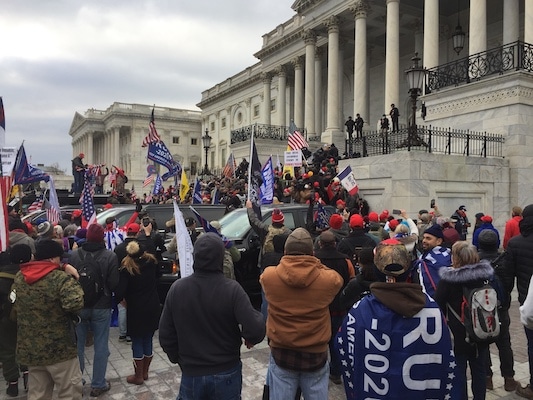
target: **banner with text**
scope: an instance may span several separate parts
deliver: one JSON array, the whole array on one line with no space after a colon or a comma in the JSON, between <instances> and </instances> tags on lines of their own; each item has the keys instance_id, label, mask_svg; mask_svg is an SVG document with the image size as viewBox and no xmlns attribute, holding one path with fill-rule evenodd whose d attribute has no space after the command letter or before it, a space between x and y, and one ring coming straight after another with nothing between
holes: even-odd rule
<instances>
[{"instance_id":1,"label":"banner with text","mask_svg":"<svg viewBox=\"0 0 533 400\"><path fill-rule=\"evenodd\" d=\"M284 166L297 167L303 166L302 165L302 154L300 150L294 150L292 151L285 151L284 154Z\"/></svg>"}]
</instances>

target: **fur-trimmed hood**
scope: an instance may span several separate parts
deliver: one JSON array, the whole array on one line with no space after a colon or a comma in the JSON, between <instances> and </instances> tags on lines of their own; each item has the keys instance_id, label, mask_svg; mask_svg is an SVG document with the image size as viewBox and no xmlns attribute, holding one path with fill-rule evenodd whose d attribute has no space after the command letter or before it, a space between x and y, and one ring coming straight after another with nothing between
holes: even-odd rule
<instances>
[{"instance_id":1,"label":"fur-trimmed hood","mask_svg":"<svg viewBox=\"0 0 533 400\"><path fill-rule=\"evenodd\" d=\"M494 270L490 264L484 260L479 263L468 265L458 268L449 267L440 269L439 272L441 279L451 283L459 283L457 284L479 280L486 280L491 278L494 274Z\"/></svg>"}]
</instances>

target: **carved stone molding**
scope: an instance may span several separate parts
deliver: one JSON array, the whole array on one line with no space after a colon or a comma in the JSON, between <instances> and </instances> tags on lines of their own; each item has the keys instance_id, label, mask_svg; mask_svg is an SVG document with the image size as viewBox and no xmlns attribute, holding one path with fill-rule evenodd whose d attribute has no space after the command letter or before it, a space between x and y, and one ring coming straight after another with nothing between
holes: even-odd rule
<instances>
[{"instance_id":1,"label":"carved stone molding","mask_svg":"<svg viewBox=\"0 0 533 400\"><path fill-rule=\"evenodd\" d=\"M338 33L339 31L339 27L340 19L338 16L332 15L324 21L324 25L326 26L328 33Z\"/></svg>"},{"instance_id":2,"label":"carved stone molding","mask_svg":"<svg viewBox=\"0 0 533 400\"><path fill-rule=\"evenodd\" d=\"M292 66L293 64L294 69L302 69L303 67L303 57L301 56L297 56L291 60Z\"/></svg>"},{"instance_id":3,"label":"carved stone molding","mask_svg":"<svg viewBox=\"0 0 533 400\"><path fill-rule=\"evenodd\" d=\"M366 18L367 16L371 11L371 7L368 1L366 0L358 0L352 4L349 8L349 9L352 13L355 19L362 18Z\"/></svg>"},{"instance_id":4,"label":"carved stone molding","mask_svg":"<svg viewBox=\"0 0 533 400\"><path fill-rule=\"evenodd\" d=\"M302 32L302 38L304 41L306 45L312 45L316 44L317 37L316 33L312 30L311 29L307 29Z\"/></svg>"},{"instance_id":5,"label":"carved stone molding","mask_svg":"<svg viewBox=\"0 0 533 400\"><path fill-rule=\"evenodd\" d=\"M272 75L270 72L262 72L261 75L261 79L263 84L269 84L271 83Z\"/></svg>"},{"instance_id":6,"label":"carved stone molding","mask_svg":"<svg viewBox=\"0 0 533 400\"><path fill-rule=\"evenodd\" d=\"M286 77L287 75L287 67L284 65L279 65L275 70L276 75L279 77Z\"/></svg>"}]
</instances>

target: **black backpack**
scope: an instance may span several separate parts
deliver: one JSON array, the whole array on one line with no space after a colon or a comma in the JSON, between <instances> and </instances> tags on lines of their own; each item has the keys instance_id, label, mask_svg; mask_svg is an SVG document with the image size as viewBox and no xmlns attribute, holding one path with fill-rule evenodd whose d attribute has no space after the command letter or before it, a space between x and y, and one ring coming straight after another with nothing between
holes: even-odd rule
<instances>
[{"instance_id":1,"label":"black backpack","mask_svg":"<svg viewBox=\"0 0 533 400\"><path fill-rule=\"evenodd\" d=\"M84 308L92 308L104 294L104 284L102 275L97 261L95 258L95 254L80 249L78 253L81 259L81 263L78 268L79 278L79 282L84 292Z\"/></svg>"}]
</instances>

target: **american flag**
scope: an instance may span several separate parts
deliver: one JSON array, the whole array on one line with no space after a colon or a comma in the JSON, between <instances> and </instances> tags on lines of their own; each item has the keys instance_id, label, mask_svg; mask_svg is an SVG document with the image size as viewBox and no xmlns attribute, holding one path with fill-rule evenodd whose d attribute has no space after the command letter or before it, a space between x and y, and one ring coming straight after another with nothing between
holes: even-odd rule
<instances>
[{"instance_id":1,"label":"american flag","mask_svg":"<svg viewBox=\"0 0 533 400\"><path fill-rule=\"evenodd\" d=\"M291 148L293 150L299 150L303 148L308 148L309 146L308 142L306 140L299 131L294 122L292 119L289 127L288 144Z\"/></svg>"},{"instance_id":2,"label":"american flag","mask_svg":"<svg viewBox=\"0 0 533 400\"><path fill-rule=\"evenodd\" d=\"M152 110L151 117L149 125L149 132L147 136L143 139L142 147L146 147L150 144L161 141L161 139L157 132L155 125L154 114L154 107Z\"/></svg>"},{"instance_id":3,"label":"american flag","mask_svg":"<svg viewBox=\"0 0 533 400\"><path fill-rule=\"evenodd\" d=\"M50 185L49 196L49 202L45 197L43 207L46 211L48 221L52 224L56 224L60 221L61 217L60 207L58 198L53 178L50 175L49 187Z\"/></svg>"},{"instance_id":4,"label":"american flag","mask_svg":"<svg viewBox=\"0 0 533 400\"><path fill-rule=\"evenodd\" d=\"M80 202L82 206L82 212L83 218L87 221L91 221L96 214L93 198L91 191L91 186L88 180L86 180L81 196Z\"/></svg>"},{"instance_id":5,"label":"american flag","mask_svg":"<svg viewBox=\"0 0 533 400\"><path fill-rule=\"evenodd\" d=\"M233 155L233 153L231 153L224 168L222 172L222 175L228 178L232 178L235 177L235 171L237 167L235 159Z\"/></svg>"},{"instance_id":6,"label":"american flag","mask_svg":"<svg viewBox=\"0 0 533 400\"><path fill-rule=\"evenodd\" d=\"M151 174L147 176L143 182L143 188L149 185L154 179L154 175L152 174Z\"/></svg>"},{"instance_id":7,"label":"american flag","mask_svg":"<svg viewBox=\"0 0 533 400\"><path fill-rule=\"evenodd\" d=\"M35 211L40 210L43 208L43 195L41 195L35 199L30 205L28 208L28 213Z\"/></svg>"},{"instance_id":8,"label":"american flag","mask_svg":"<svg viewBox=\"0 0 533 400\"><path fill-rule=\"evenodd\" d=\"M132 185L132 188L130 193L131 197L131 199L134 203L137 199L137 197L134 187L134 185Z\"/></svg>"}]
</instances>

